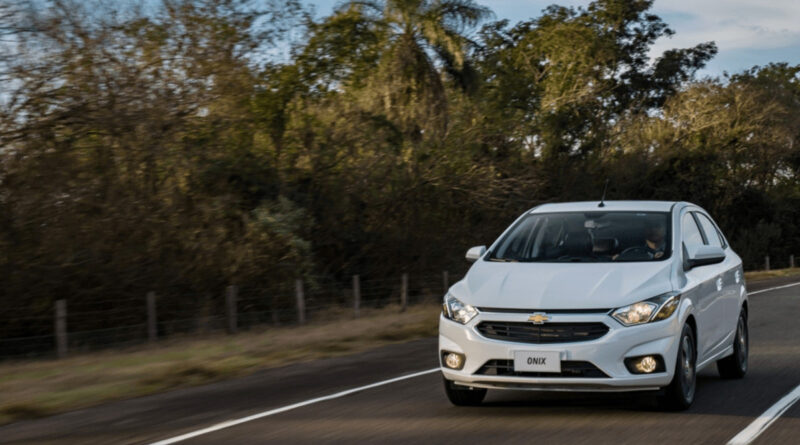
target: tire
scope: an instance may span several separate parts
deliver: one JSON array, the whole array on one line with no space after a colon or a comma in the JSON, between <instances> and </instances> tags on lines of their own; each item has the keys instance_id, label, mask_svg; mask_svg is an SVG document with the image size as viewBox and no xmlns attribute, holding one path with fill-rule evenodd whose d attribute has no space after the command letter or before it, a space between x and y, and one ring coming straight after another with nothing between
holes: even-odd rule
<instances>
[{"instance_id":1,"label":"tire","mask_svg":"<svg viewBox=\"0 0 800 445\"><path fill-rule=\"evenodd\" d=\"M748 369L749 335L746 312L742 311L739 316L733 347L734 350L732 355L717 361L717 368L720 376L725 379L740 379L744 377Z\"/></svg>"},{"instance_id":2,"label":"tire","mask_svg":"<svg viewBox=\"0 0 800 445\"><path fill-rule=\"evenodd\" d=\"M697 356L696 349L696 344L693 332L689 325L684 325L680 338L674 376L671 382L665 389L664 393L659 400L660 407L670 410L684 410L689 408L692 404L694 400L696 391L696 360Z\"/></svg>"},{"instance_id":3,"label":"tire","mask_svg":"<svg viewBox=\"0 0 800 445\"><path fill-rule=\"evenodd\" d=\"M456 385L451 381L443 379L445 391L446 395L452 404L458 406L479 406L485 397L487 390L483 388L478 388L470 389L467 387Z\"/></svg>"}]
</instances>

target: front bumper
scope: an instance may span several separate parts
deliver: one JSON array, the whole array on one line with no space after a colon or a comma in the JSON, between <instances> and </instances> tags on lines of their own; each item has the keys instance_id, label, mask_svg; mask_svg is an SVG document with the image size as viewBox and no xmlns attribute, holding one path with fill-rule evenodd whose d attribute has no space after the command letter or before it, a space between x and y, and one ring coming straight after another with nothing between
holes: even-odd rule
<instances>
[{"instance_id":1,"label":"front bumper","mask_svg":"<svg viewBox=\"0 0 800 445\"><path fill-rule=\"evenodd\" d=\"M581 342L546 344L534 344L495 340L483 337L475 327L483 320L525 322L530 314L482 312L467 324L463 325L440 316L439 354L441 362L441 350L465 354L466 358L462 370L449 369L440 363L444 378L466 386L501 389L520 389L558 391L621 391L654 390L669 385L674 373L680 335L682 327L677 316L661 321L637 326L625 327L607 314L552 314L551 322L604 322L610 330L600 339ZM515 351L558 351L562 361L583 361L591 363L605 373L608 377L537 377L477 374L480 368L490 360L513 360ZM667 371L648 374L633 374L625 367L624 358L656 354L662 356Z\"/></svg>"}]
</instances>

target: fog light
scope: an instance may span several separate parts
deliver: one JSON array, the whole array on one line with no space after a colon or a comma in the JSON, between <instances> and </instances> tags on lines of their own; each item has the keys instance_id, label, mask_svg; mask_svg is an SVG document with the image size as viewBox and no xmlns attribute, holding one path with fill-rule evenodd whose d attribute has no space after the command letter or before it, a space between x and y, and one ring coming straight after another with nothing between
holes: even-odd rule
<instances>
[{"instance_id":1,"label":"fog light","mask_svg":"<svg viewBox=\"0 0 800 445\"><path fill-rule=\"evenodd\" d=\"M442 351L443 358L443 362L445 366L451 369L458 370L462 369L464 365L465 360L465 356L462 354L452 352Z\"/></svg>"},{"instance_id":2,"label":"fog light","mask_svg":"<svg viewBox=\"0 0 800 445\"><path fill-rule=\"evenodd\" d=\"M645 356L640 356L625 358L624 363L628 370L633 374L648 374L656 372L665 372L666 370L663 359L660 355L649 355Z\"/></svg>"},{"instance_id":3,"label":"fog light","mask_svg":"<svg viewBox=\"0 0 800 445\"><path fill-rule=\"evenodd\" d=\"M654 357L650 356L646 356L641 358L635 362L634 366L639 372L644 373L651 373L655 370L657 366L657 362Z\"/></svg>"}]
</instances>

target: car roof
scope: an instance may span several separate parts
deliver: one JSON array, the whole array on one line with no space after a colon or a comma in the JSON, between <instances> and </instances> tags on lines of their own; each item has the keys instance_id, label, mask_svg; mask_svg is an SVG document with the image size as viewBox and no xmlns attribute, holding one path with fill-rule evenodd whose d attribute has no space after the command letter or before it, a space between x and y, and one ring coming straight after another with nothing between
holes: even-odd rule
<instances>
[{"instance_id":1,"label":"car roof","mask_svg":"<svg viewBox=\"0 0 800 445\"><path fill-rule=\"evenodd\" d=\"M673 201L662 201L628 200L626 201L605 201L603 207L599 207L599 201L568 202L562 203L549 203L538 206L530 210L529 213L573 212L588 211L637 211L660 212L669 212L679 202Z\"/></svg>"}]
</instances>

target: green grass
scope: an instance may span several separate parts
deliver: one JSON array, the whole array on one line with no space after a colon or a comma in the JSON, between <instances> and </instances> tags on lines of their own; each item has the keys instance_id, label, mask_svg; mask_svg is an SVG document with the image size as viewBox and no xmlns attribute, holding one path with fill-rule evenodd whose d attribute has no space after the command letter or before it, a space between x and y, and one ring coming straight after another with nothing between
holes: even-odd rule
<instances>
[{"instance_id":1,"label":"green grass","mask_svg":"<svg viewBox=\"0 0 800 445\"><path fill-rule=\"evenodd\" d=\"M0 424L45 416L107 402L161 392L176 388L194 386L252 373L258 370L304 361L353 353L387 344L436 335L440 305L429 304L410 307L401 314L398 307L362 311L362 317L353 320L342 313L337 320L300 327L267 328L233 335L222 334L168 339L152 346L77 355L60 360L46 360L0 363Z\"/></svg>"}]
</instances>

